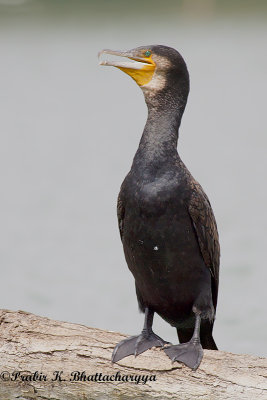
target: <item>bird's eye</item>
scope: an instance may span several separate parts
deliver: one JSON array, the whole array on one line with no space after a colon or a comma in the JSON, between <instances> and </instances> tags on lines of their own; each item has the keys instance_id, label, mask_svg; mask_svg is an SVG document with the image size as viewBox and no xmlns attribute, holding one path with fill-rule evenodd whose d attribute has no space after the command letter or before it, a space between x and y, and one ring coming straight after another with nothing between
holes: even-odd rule
<instances>
[{"instance_id":1,"label":"bird's eye","mask_svg":"<svg viewBox=\"0 0 267 400\"><path fill-rule=\"evenodd\" d=\"M147 50L145 53L145 56L148 57L151 55L151 51Z\"/></svg>"}]
</instances>

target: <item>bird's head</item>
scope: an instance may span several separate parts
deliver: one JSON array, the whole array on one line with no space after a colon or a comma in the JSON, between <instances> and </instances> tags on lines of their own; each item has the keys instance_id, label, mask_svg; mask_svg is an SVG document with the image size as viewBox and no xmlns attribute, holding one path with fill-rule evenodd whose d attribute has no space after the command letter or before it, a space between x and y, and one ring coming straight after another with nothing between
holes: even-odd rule
<instances>
[{"instance_id":1,"label":"bird's head","mask_svg":"<svg viewBox=\"0 0 267 400\"><path fill-rule=\"evenodd\" d=\"M100 65L116 67L132 77L143 91L148 104L160 103L164 102L164 99L169 101L177 96L180 98L184 97L186 103L189 90L189 76L185 62L179 52L172 48L161 45L151 45L138 47L128 51L115 51L106 49L99 52L99 57L117 56L117 60L101 59ZM127 61L121 60L121 58L127 58Z\"/></svg>"}]
</instances>

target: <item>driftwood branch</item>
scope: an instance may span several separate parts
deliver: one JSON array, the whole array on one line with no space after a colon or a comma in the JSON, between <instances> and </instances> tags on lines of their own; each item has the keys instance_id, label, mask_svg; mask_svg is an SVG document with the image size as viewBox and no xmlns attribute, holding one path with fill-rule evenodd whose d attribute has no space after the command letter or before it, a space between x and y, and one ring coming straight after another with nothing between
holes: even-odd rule
<instances>
[{"instance_id":1,"label":"driftwood branch","mask_svg":"<svg viewBox=\"0 0 267 400\"><path fill-rule=\"evenodd\" d=\"M104 331L70 323L56 321L21 311L16 312L0 309L0 399L51 399L55 400L116 399L124 400L131 399L178 399L183 400L236 399L267 399L267 359L218 351L204 351L204 357L199 369L195 372L178 363L172 364L163 351L156 349L150 350L135 358L131 356L114 365L109 362L114 345L126 336L117 333Z\"/></svg>"}]
</instances>

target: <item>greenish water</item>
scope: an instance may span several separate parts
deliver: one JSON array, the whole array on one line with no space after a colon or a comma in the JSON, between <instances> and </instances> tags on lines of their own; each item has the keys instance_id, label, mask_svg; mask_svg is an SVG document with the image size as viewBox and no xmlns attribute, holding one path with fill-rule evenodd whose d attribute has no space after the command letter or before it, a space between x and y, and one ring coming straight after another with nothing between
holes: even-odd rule
<instances>
[{"instance_id":1,"label":"greenish water","mask_svg":"<svg viewBox=\"0 0 267 400\"><path fill-rule=\"evenodd\" d=\"M1 173L0 252L2 271L2 286L0 304L2 308L21 309L50 317L133 334L140 332L143 318L137 311L133 280L125 264L116 222L116 199L120 184L129 169L145 123L146 111L141 91L129 78L118 70L98 67L96 53L103 48L125 49L144 44L161 43L177 48L185 57L191 77L191 91L180 133L179 152L189 169L200 182L209 196L218 222L222 250L220 295L214 336L220 349L267 356L266 341L267 331L265 306L267 301L265 256L267 219L266 158L267 25L264 2L235 2L231 8L228 2L204 1L198 9L191 1L174 2L136 2L135 6L120 2L16 1L0 1L0 46L1 52L0 75L0 169ZM166 339L176 341L174 330L157 317L154 330Z\"/></svg>"}]
</instances>

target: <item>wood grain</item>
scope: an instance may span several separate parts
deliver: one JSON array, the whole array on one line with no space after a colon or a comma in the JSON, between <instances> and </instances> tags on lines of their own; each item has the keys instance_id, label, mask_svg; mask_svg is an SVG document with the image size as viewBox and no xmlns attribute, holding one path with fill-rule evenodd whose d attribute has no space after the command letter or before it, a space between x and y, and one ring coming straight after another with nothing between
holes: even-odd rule
<instances>
[{"instance_id":1,"label":"wood grain","mask_svg":"<svg viewBox=\"0 0 267 400\"><path fill-rule=\"evenodd\" d=\"M204 357L199 369L195 372L179 363L172 364L163 351L159 349L152 349L137 357L129 356L117 364L112 365L110 359L114 345L125 337L121 334L70 323L56 321L21 311L0 310L0 399L26 399L76 400L95 399L107 400L114 399L148 399L213 400L242 399L246 400L267 399L267 359L245 355L240 355L218 351L204 351ZM102 374L102 380L108 377L128 376L128 379L140 379L140 383L119 381L109 382L94 382L96 374ZM74 371L84 372L89 381L72 381ZM36 371L46 377L47 381L28 381ZM55 371L63 371L61 377L64 381L55 380ZM20 371L20 376L15 380L15 371Z\"/></svg>"}]
</instances>

